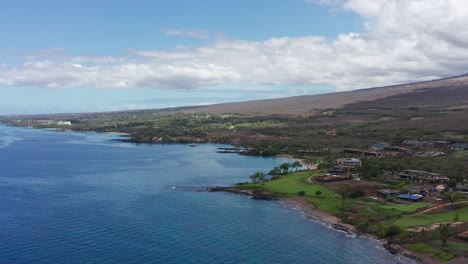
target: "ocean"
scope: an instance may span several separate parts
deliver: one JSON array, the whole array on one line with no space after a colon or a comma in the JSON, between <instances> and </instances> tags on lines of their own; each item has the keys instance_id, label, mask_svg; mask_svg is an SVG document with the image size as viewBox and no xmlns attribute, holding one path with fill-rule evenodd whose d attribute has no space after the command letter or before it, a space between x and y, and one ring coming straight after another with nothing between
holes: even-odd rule
<instances>
[{"instance_id":1,"label":"ocean","mask_svg":"<svg viewBox=\"0 0 468 264\"><path fill-rule=\"evenodd\" d=\"M409 260L388 254L379 242L368 238L351 236L308 218L303 213L280 202L255 200L245 196L226 193L202 191L208 186L225 186L249 180L248 176L257 171L266 172L288 159L275 157L256 157L216 153L217 148L227 146L216 144L198 144L196 148L183 144L135 144L116 141L118 135L95 133L65 132L0 126L0 263L348 263L413 263Z\"/></svg>"}]
</instances>

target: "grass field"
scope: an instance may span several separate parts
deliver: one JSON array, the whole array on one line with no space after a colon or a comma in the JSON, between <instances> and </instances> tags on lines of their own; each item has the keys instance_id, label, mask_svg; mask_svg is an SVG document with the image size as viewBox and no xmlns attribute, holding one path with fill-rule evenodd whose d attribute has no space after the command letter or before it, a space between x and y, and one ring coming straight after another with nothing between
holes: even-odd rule
<instances>
[{"instance_id":1,"label":"grass field","mask_svg":"<svg viewBox=\"0 0 468 264\"><path fill-rule=\"evenodd\" d=\"M316 172L309 171L301 171L288 174L276 180L269 181L262 185L262 188L285 197L289 197L298 196L298 192L303 191L305 192L304 198L315 205L319 209L335 214L339 213L341 206L341 198L339 196L329 189L320 185L311 183L306 180ZM321 195L316 195L317 190L321 192Z\"/></svg>"},{"instance_id":2,"label":"grass field","mask_svg":"<svg viewBox=\"0 0 468 264\"><path fill-rule=\"evenodd\" d=\"M416 226L427 226L439 222L449 222L453 221L455 215L458 213L459 221L468 222L468 206L456 210L439 213L426 213L418 215L409 215L403 216L399 219L394 222L393 224L397 225L404 228Z\"/></svg>"},{"instance_id":3,"label":"grass field","mask_svg":"<svg viewBox=\"0 0 468 264\"><path fill-rule=\"evenodd\" d=\"M426 207L430 205L430 203L422 202L414 202L416 203L404 204L385 205L380 206L385 209L393 209L398 210L402 212L413 212L420 208L422 208Z\"/></svg>"}]
</instances>

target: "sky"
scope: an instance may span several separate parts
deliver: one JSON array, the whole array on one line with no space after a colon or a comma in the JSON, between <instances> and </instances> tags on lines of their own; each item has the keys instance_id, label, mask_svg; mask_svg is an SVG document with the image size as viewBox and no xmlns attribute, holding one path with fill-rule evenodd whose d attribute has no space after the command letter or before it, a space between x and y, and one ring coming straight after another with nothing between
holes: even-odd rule
<instances>
[{"instance_id":1,"label":"sky","mask_svg":"<svg viewBox=\"0 0 468 264\"><path fill-rule=\"evenodd\" d=\"M136 0L130 1L108 0L95 1L31 0L0 0L0 115L21 114L110 111L170 107L275 98L367 88L442 78L468 73L468 0L182 0Z\"/></svg>"}]
</instances>

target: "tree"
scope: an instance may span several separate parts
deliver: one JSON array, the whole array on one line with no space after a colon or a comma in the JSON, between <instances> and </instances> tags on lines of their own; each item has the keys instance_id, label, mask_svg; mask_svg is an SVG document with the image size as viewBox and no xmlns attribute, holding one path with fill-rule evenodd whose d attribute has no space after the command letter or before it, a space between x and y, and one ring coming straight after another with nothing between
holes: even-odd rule
<instances>
[{"instance_id":1,"label":"tree","mask_svg":"<svg viewBox=\"0 0 468 264\"><path fill-rule=\"evenodd\" d=\"M260 172L258 172L258 174L259 182L264 183L266 180L266 175L264 173Z\"/></svg>"},{"instance_id":2,"label":"tree","mask_svg":"<svg viewBox=\"0 0 468 264\"><path fill-rule=\"evenodd\" d=\"M320 170L327 169L332 167L337 164L336 163L332 156L328 156L323 159L324 160L319 161L318 169Z\"/></svg>"},{"instance_id":3,"label":"tree","mask_svg":"<svg viewBox=\"0 0 468 264\"><path fill-rule=\"evenodd\" d=\"M258 182L264 182L266 178L264 174L261 172L256 172L248 177L250 177L251 180L252 178L252 184L253 182L255 186Z\"/></svg>"},{"instance_id":4,"label":"tree","mask_svg":"<svg viewBox=\"0 0 468 264\"><path fill-rule=\"evenodd\" d=\"M443 245L446 245L449 234L449 229L448 231L449 224L440 224L439 229L440 234L440 238L442 242Z\"/></svg>"},{"instance_id":5,"label":"tree","mask_svg":"<svg viewBox=\"0 0 468 264\"><path fill-rule=\"evenodd\" d=\"M454 192L452 192L449 199L450 205L452 208L453 206L453 205L456 201L460 200L458 199L460 198L458 193Z\"/></svg>"},{"instance_id":6,"label":"tree","mask_svg":"<svg viewBox=\"0 0 468 264\"><path fill-rule=\"evenodd\" d=\"M458 226L457 221L458 223L460 219L458 215L458 214L455 214L453 220L455 222L455 226L458 230Z\"/></svg>"},{"instance_id":7,"label":"tree","mask_svg":"<svg viewBox=\"0 0 468 264\"><path fill-rule=\"evenodd\" d=\"M452 189L456 188L457 184L457 180L453 178L451 178L447 183L447 187L452 188Z\"/></svg>"},{"instance_id":8,"label":"tree","mask_svg":"<svg viewBox=\"0 0 468 264\"><path fill-rule=\"evenodd\" d=\"M450 192L444 192L439 196L443 199L444 203L444 207L446 204L446 202L450 202L450 207L453 207L453 205L459 198L459 197L458 193Z\"/></svg>"},{"instance_id":9,"label":"tree","mask_svg":"<svg viewBox=\"0 0 468 264\"><path fill-rule=\"evenodd\" d=\"M291 166L291 167L295 169L295 170L297 173L298 169L302 167L302 163L298 161L296 161L292 163Z\"/></svg>"},{"instance_id":10,"label":"tree","mask_svg":"<svg viewBox=\"0 0 468 264\"><path fill-rule=\"evenodd\" d=\"M268 172L268 175L272 176L272 179L276 179L280 177L279 176L281 173L281 169L277 166L276 165L273 169Z\"/></svg>"},{"instance_id":11,"label":"tree","mask_svg":"<svg viewBox=\"0 0 468 264\"><path fill-rule=\"evenodd\" d=\"M291 165L291 164L286 162L282 164L281 164L279 168L281 169L282 173L288 173Z\"/></svg>"},{"instance_id":12,"label":"tree","mask_svg":"<svg viewBox=\"0 0 468 264\"><path fill-rule=\"evenodd\" d=\"M252 179L252 183L256 185L257 185L257 181L258 183L261 179L261 175L263 175L263 173L258 171L248 177L251 179Z\"/></svg>"},{"instance_id":13,"label":"tree","mask_svg":"<svg viewBox=\"0 0 468 264\"><path fill-rule=\"evenodd\" d=\"M385 234L387 236L392 237L399 234L401 231L401 230L398 226L394 225L392 225L386 229Z\"/></svg>"},{"instance_id":14,"label":"tree","mask_svg":"<svg viewBox=\"0 0 468 264\"><path fill-rule=\"evenodd\" d=\"M345 184L345 185L340 186L338 190L337 189L337 193L341 196L342 200L342 210L344 211L345 200L348 196L352 189L351 188L349 185Z\"/></svg>"},{"instance_id":15,"label":"tree","mask_svg":"<svg viewBox=\"0 0 468 264\"><path fill-rule=\"evenodd\" d=\"M319 190L317 190L315 193L316 196L319 196L323 193Z\"/></svg>"},{"instance_id":16,"label":"tree","mask_svg":"<svg viewBox=\"0 0 468 264\"><path fill-rule=\"evenodd\" d=\"M440 195L440 197L443 201L444 202L444 206L446 206L446 203L450 200L451 196L450 198L451 194L448 192L442 192Z\"/></svg>"}]
</instances>

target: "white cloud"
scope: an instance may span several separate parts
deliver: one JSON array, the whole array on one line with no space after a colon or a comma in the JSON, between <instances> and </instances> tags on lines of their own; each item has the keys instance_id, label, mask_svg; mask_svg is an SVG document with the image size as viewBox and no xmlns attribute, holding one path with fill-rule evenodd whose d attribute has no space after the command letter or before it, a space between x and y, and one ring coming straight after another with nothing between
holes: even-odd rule
<instances>
[{"instance_id":1,"label":"white cloud","mask_svg":"<svg viewBox=\"0 0 468 264\"><path fill-rule=\"evenodd\" d=\"M317 36L271 38L263 41L231 40L222 39L201 47L180 47L170 50L155 50L135 51L128 58L67 56L48 60L38 56L19 65L3 65L0 69L0 85L28 86L32 85L51 88L86 86L101 88L117 88L150 87L172 89L191 89L199 87L230 85L329 85L342 89L353 89L440 78L468 72L468 7L463 0L350 0L342 3L341 7L359 14L365 22L365 31L360 33L342 33L332 40ZM317 1L328 4L338 4L342 1Z\"/></svg>"},{"instance_id":2,"label":"white cloud","mask_svg":"<svg viewBox=\"0 0 468 264\"><path fill-rule=\"evenodd\" d=\"M167 35L172 36L186 36L201 39L206 39L210 38L210 35L208 31L195 29L190 29L186 30L180 29L162 29L161 32Z\"/></svg>"}]
</instances>

